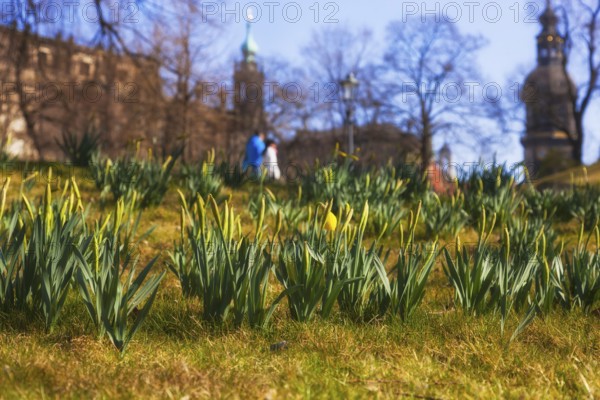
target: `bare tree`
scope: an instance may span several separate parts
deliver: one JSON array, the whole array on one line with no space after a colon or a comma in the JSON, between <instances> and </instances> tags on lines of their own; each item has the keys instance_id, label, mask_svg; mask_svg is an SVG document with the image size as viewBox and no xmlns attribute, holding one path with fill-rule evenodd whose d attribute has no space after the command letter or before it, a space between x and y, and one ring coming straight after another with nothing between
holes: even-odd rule
<instances>
[{"instance_id":1,"label":"bare tree","mask_svg":"<svg viewBox=\"0 0 600 400\"><path fill-rule=\"evenodd\" d=\"M422 21L419 17L403 22L392 22L388 28L388 47L384 57L383 67L387 80L386 88L388 95L382 97L388 101L384 101L383 107L395 114L395 123L404 127L407 132L416 134L421 140L421 161L424 168L433 160L433 137L439 134L450 135L455 139L465 138L465 130L479 135L475 138L471 136L474 143L483 139L482 131L475 127L491 113L490 107L495 101L495 96L491 94L487 97L475 96L475 89L482 90L475 60L476 52L483 46L483 40L479 37L460 33L455 25L443 19Z\"/></svg>"},{"instance_id":2,"label":"bare tree","mask_svg":"<svg viewBox=\"0 0 600 400\"><path fill-rule=\"evenodd\" d=\"M581 164L583 156L583 144L586 136L585 125L585 119L586 115L597 96L600 90L600 0L570 0L563 1L559 11L561 15L565 33L565 55L562 69L566 78L570 80L569 69L577 72L572 76L579 76L579 84L568 87L568 94L574 113L575 124L573 128L563 127L573 146L573 158Z\"/></svg>"},{"instance_id":3,"label":"bare tree","mask_svg":"<svg viewBox=\"0 0 600 400\"><path fill-rule=\"evenodd\" d=\"M38 89L32 83L34 75L46 75L45 66L38 62L39 35L44 28L45 21L37 13L49 2L15 1L4 3L0 15L3 26L0 35L0 43L3 62L2 72L5 88L11 87L10 93L3 93L5 112L14 117L16 109L22 119L26 136L31 140L39 156L43 160L45 143L35 128L40 125L43 118L47 116L46 109L53 105L41 97Z\"/></svg>"},{"instance_id":4,"label":"bare tree","mask_svg":"<svg viewBox=\"0 0 600 400\"><path fill-rule=\"evenodd\" d=\"M279 58L262 58L261 63L264 67L265 78L264 97L267 130L280 139L290 138L296 131L309 129L309 122L314 115L319 105L313 95L315 94L310 87L310 80L305 69L293 66L286 60Z\"/></svg>"},{"instance_id":5,"label":"bare tree","mask_svg":"<svg viewBox=\"0 0 600 400\"><path fill-rule=\"evenodd\" d=\"M86 7L86 15L72 2L13 0L3 5L2 23L3 82L13 82L15 87L13 98L24 124L26 137L30 138L40 157L44 158L52 141L48 132L49 123L56 128L67 127L71 130L78 130L78 121L88 123L92 115L106 134L107 145L120 149L116 142L123 142L122 131L132 132L131 128L157 139L156 135L161 125L165 127L161 142L172 144L175 137L190 137L208 120L197 101L196 83L204 78L208 60L207 43L214 42L214 24L205 23L200 0L178 0L169 4L158 1L145 1L129 2L125 5L104 0L96 0ZM49 102L38 94L31 96L31 82L69 82L80 77L76 74L79 66L68 61L48 68L39 61L41 44L56 36L56 45L62 41L76 48L81 45L87 53L100 55L95 61L100 64L88 78L102 85L104 96L98 103L63 98ZM63 18L48 20L46 14L48 5L61 8ZM121 64L125 58L134 68L124 72ZM112 96L117 83L121 92ZM71 58L72 54L66 51L61 57ZM134 101L121 100L131 94ZM118 114L127 114L127 118L118 118ZM118 76L123 71L126 82Z\"/></svg>"},{"instance_id":6,"label":"bare tree","mask_svg":"<svg viewBox=\"0 0 600 400\"><path fill-rule=\"evenodd\" d=\"M91 45L114 43L125 44L120 17L109 19L105 13L115 5L104 0L95 0L92 8L96 10L98 18L93 23L80 18L81 14L73 10L74 2L39 1L27 0L13 0L4 2L0 14L3 81L13 86L12 94L19 116L24 123L24 133L32 142L40 159L44 159L55 138L48 134L48 127L60 128L66 126L73 128L76 124L74 117L88 122L90 115L83 115L85 110L97 114L101 103L81 105L81 93L77 93L77 89L71 94L74 74L69 70L71 63L67 61L57 67L57 61L63 62L65 57L70 57L67 49L61 54L50 54L40 50L55 37L59 41L68 36L72 39L66 42L72 49L85 42L85 30L90 31L96 38L86 42ZM69 94L55 97L45 95L41 85L50 83L57 87L60 83L66 83ZM60 10L59 18L55 15L48 15L49 9ZM103 112L101 120L106 125L109 120L107 112ZM116 46L104 47L108 54L116 50ZM78 34L78 44L73 41L73 34ZM6 104L4 108L12 108L12 104ZM47 64L53 59L53 67ZM103 93L108 93L107 84Z\"/></svg>"},{"instance_id":7,"label":"bare tree","mask_svg":"<svg viewBox=\"0 0 600 400\"><path fill-rule=\"evenodd\" d=\"M310 43L305 46L303 51L306 61L306 75L311 77L313 81L311 88L312 97L311 102L319 107L313 108L313 115L331 123L330 129L339 126L345 114L344 107L339 97L339 84L351 71L360 79L367 67L375 56L372 51L372 45L373 35L371 31L365 28L353 30L343 25L325 27L313 32ZM367 104L363 97L357 104Z\"/></svg>"},{"instance_id":8,"label":"bare tree","mask_svg":"<svg viewBox=\"0 0 600 400\"><path fill-rule=\"evenodd\" d=\"M393 121L395 116L395 112L390 107L386 107L386 98L389 93L386 85L385 76L385 69L379 62L370 62L363 67L360 73L360 85L358 89L358 105L357 109L358 115L358 120L363 121L368 125L375 126Z\"/></svg>"},{"instance_id":9,"label":"bare tree","mask_svg":"<svg viewBox=\"0 0 600 400\"><path fill-rule=\"evenodd\" d=\"M188 158L194 158L205 148L207 143L214 142L217 137L207 138L207 126L214 126L217 114L212 108L213 104L208 104L202 100L201 88L204 83L217 80L210 77L212 55L210 54L219 32L218 26L203 16L201 3L197 0L179 0L177 6L171 13L170 18L177 23L165 25L161 20L155 21L152 38L152 55L161 63L165 95L160 106L163 108L165 121L163 129L161 147L166 154L174 144L174 138L179 138L184 141L186 148L184 155ZM202 24L197 21L207 21Z\"/></svg>"}]
</instances>

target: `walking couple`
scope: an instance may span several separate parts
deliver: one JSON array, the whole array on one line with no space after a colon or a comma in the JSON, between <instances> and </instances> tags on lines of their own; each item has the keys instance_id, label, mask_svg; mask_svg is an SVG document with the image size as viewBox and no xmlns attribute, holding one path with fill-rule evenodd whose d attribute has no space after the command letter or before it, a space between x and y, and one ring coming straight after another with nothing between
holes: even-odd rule
<instances>
[{"instance_id":1,"label":"walking couple","mask_svg":"<svg viewBox=\"0 0 600 400\"><path fill-rule=\"evenodd\" d=\"M245 158L243 164L243 172L250 171L251 174L256 177L260 177L263 172L263 167L266 171L266 176L271 179L278 180L281 178L281 173L278 166L277 155L277 145L273 140L267 139L263 132L255 132L246 145L246 149Z\"/></svg>"}]
</instances>

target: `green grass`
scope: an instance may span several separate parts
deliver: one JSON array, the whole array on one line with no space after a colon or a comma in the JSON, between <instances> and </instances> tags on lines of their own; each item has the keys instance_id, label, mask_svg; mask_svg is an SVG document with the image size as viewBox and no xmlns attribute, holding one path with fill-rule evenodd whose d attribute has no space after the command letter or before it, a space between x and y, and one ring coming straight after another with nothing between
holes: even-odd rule
<instances>
[{"instance_id":1,"label":"green grass","mask_svg":"<svg viewBox=\"0 0 600 400\"><path fill-rule=\"evenodd\" d=\"M267 399L308 398L417 398L423 399L474 398L592 398L600 396L600 314L585 316L578 311L566 313L557 307L545 320L538 319L509 345L510 334L518 323L518 316L509 317L505 337L500 335L500 316L469 317L454 308L453 295L438 260L429 282L422 306L406 324L389 317L382 321L359 323L343 318L337 311L326 321L318 318L308 323L296 323L289 317L286 303L275 311L273 328L266 332L247 328L217 327L201 321L201 306L196 300L183 300L177 279L170 273L163 282L150 314L122 359L107 338L96 340L91 322L76 292L72 291L53 333L47 334L41 317L18 313L0 314L0 398L263 398ZM179 205L176 194L171 189L161 207L145 210L141 232L153 225L157 228L139 248L143 264L160 252L162 266L167 259L166 252L178 236ZM243 212L244 229L253 230L244 199L249 196L246 188L233 194L233 204L238 212ZM99 196L91 184L81 183L83 198L88 201ZM575 237L577 226L557 226L567 237ZM289 342L286 349L272 352L269 346L284 341ZM420 226L419 240L431 240ZM397 246L397 237L386 240L386 246ZM467 229L463 241L475 236ZM95 207L91 216L105 212Z\"/></svg>"},{"instance_id":2,"label":"green grass","mask_svg":"<svg viewBox=\"0 0 600 400\"><path fill-rule=\"evenodd\" d=\"M329 322L318 320L307 324L293 323L280 308L273 331L264 333L248 330L218 329L198 321L199 305L184 302L175 288L162 292L150 317L122 360L107 340L97 341L89 334L86 315L78 304L70 303L54 335L45 334L41 320L33 330L5 326L6 319L19 317L3 316L0 331L1 388L4 398L85 398L96 397L195 398L236 397L250 398L357 397L485 398L584 398L590 396L587 387L596 394L599 388L600 324L598 318L586 318L578 314L557 312L545 321L538 321L508 347L505 339L499 338L497 317L468 318L453 310L437 312L436 296L407 324L391 321L363 325L337 318ZM284 340L290 345L286 350L271 352L270 345Z\"/></svg>"}]
</instances>

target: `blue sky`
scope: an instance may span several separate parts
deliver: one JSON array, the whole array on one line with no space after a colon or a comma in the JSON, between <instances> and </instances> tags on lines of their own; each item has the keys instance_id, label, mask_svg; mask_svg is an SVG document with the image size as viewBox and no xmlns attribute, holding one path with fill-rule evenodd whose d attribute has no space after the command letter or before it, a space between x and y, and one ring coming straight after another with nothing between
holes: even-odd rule
<instances>
[{"instance_id":1,"label":"blue sky","mask_svg":"<svg viewBox=\"0 0 600 400\"><path fill-rule=\"evenodd\" d=\"M431 13L427 18L434 18L433 13L438 12L455 22L462 32L482 35L489 42L479 53L479 65L485 82L497 82L503 86L513 83L520 83L526 73L535 66L536 55L535 38L540 29L536 15L543 10L545 1L531 0L490 1L486 0L474 1L429 0L413 1L372 0L368 2L348 1L330 2L326 0L318 2L313 0L292 2L286 0L270 2L255 1L259 5L260 18L253 26L255 37L264 56L277 56L286 58L293 62L302 63L301 48L310 41L311 32L324 26L327 22L345 24L352 27L369 27L375 34L374 46L381 49L385 44L385 28L390 21L402 19L412 14ZM238 4L237 22L232 12L228 17L232 26L225 38L225 46L230 49L230 56L237 56L245 31L244 10L255 9L245 1ZM509 144L496 149L498 160L512 163L522 161L523 153L517 136ZM587 162L597 161L598 147L595 140L590 139L586 145L585 156ZM234 2L229 2L227 8L232 11L236 7ZM472 161L473 155L465 155L467 159L460 161ZM223 14L226 9L222 8L218 11Z\"/></svg>"}]
</instances>

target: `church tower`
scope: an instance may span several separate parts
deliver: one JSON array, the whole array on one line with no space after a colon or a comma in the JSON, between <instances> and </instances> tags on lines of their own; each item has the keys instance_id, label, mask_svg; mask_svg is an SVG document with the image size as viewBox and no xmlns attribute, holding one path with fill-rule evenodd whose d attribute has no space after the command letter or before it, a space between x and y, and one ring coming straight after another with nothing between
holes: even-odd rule
<instances>
[{"instance_id":1,"label":"church tower","mask_svg":"<svg viewBox=\"0 0 600 400\"><path fill-rule=\"evenodd\" d=\"M252 33L252 25L248 21L246 29L246 37L241 47L242 55L242 60L236 63L235 67L234 76L235 93L234 100L234 130L236 134L234 147L239 147L240 143L244 143L253 132L257 130L264 130L266 127L264 109L264 83L265 79L263 71L259 67L256 60L256 56L259 49Z\"/></svg>"},{"instance_id":2,"label":"church tower","mask_svg":"<svg viewBox=\"0 0 600 400\"><path fill-rule=\"evenodd\" d=\"M573 107L570 99L575 90L574 84L570 78L564 71L565 56L564 51L564 39L558 32L557 28L559 21L549 0L547 0L547 5L539 20L543 28L537 39L537 67L526 79L521 97L526 106L526 133L522 141L525 151L525 164L532 172L539 171L541 166L545 171L548 166L558 170L573 162L573 147L567 132L575 132L575 124Z\"/></svg>"}]
</instances>

